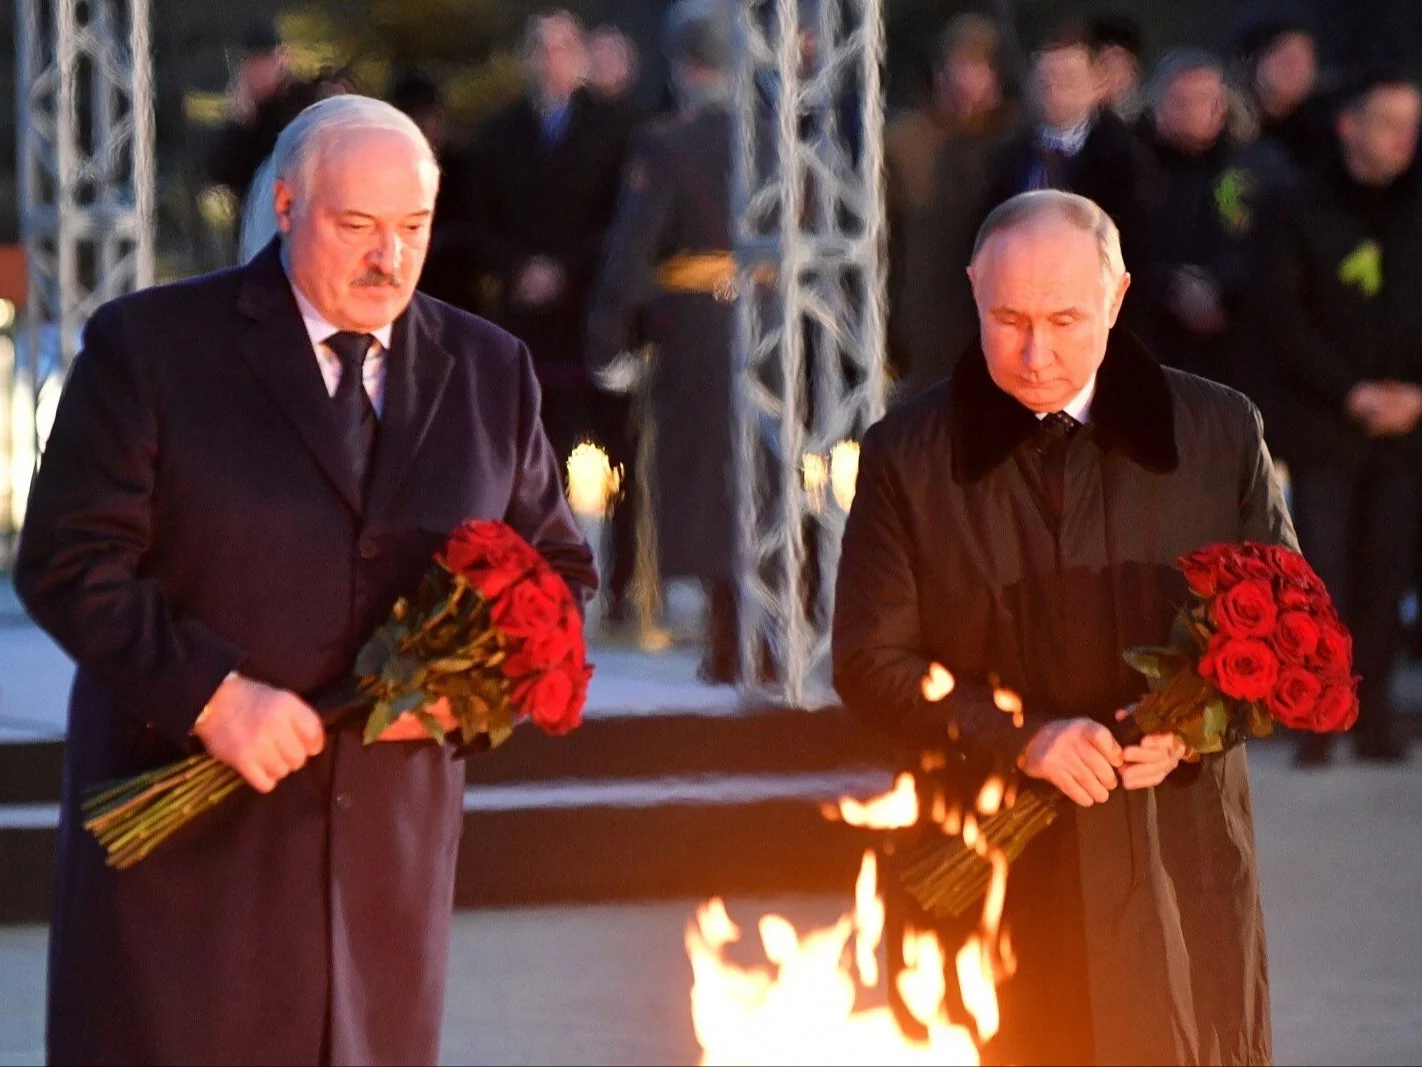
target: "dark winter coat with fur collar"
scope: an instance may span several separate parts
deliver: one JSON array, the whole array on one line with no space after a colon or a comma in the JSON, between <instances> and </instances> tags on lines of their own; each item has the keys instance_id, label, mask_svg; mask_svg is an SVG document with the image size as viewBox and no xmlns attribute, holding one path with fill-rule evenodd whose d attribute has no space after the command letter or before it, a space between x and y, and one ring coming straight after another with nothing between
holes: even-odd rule
<instances>
[{"instance_id":1,"label":"dark winter coat with fur collar","mask_svg":"<svg viewBox=\"0 0 1422 1067\"><path fill-rule=\"evenodd\" d=\"M949 723L958 737L949 765L950 779L969 797L989 767L1010 767L1036 727L1054 717L1088 716L1106 722L1144 692L1143 680L1121 658L1129 646L1163 643L1186 589L1173 561L1207 543L1248 539L1294 546L1294 534L1253 405L1238 392L1159 365L1128 333L1116 331L1100 371L1088 425L1069 443L1061 519L1054 521L1034 486L1036 417L995 386L976 346L958 363L954 376L873 426L863 442L857 493L844 536L834 623L835 685L848 706L918 747L947 744ZM1268 986L1245 753L1238 748L1180 768L1157 789L1114 793L1107 804L1067 812L1011 867L1006 918L1020 970L1002 989L1002 1035L986 1050L989 1061L1016 1063L1263 1064L1271 1059ZM920 695L920 679L934 659L949 668L959 684L949 700L929 706ZM1023 695L1027 721L1020 729L991 702L994 681ZM945 931L958 945L968 929Z\"/></svg>"}]
</instances>

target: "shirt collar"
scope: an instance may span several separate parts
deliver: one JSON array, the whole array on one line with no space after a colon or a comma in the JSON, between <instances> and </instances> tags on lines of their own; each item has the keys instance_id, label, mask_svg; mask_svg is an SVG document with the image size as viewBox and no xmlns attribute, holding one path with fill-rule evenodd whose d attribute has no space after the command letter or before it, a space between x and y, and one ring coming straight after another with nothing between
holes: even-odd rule
<instances>
[{"instance_id":1,"label":"shirt collar","mask_svg":"<svg viewBox=\"0 0 1422 1067\"><path fill-rule=\"evenodd\" d=\"M1043 127L1039 133L1039 140L1043 147L1060 149L1069 156L1074 156L1082 150L1093 126L1092 118L1089 118L1074 126L1061 129Z\"/></svg>"},{"instance_id":2,"label":"shirt collar","mask_svg":"<svg viewBox=\"0 0 1422 1067\"><path fill-rule=\"evenodd\" d=\"M1098 374L1094 373L1081 391L1074 396L1061 410L1079 423L1084 425L1089 422L1091 404L1095 394ZM1044 419L1048 413L1035 413L1038 420Z\"/></svg>"},{"instance_id":3,"label":"shirt collar","mask_svg":"<svg viewBox=\"0 0 1422 1067\"><path fill-rule=\"evenodd\" d=\"M324 344L328 337L341 330L323 316L305 295L291 277L288 261L287 251L283 243L280 255L280 260L298 306L304 324L313 346ZM387 324L370 332L386 352L390 351L394 324Z\"/></svg>"}]
</instances>

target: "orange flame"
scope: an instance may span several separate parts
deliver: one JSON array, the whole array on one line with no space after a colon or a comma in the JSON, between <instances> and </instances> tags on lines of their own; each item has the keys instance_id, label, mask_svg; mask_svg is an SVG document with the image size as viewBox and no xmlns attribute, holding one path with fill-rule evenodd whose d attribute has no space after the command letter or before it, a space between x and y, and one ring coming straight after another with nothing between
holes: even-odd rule
<instances>
[{"instance_id":1,"label":"orange flame","mask_svg":"<svg viewBox=\"0 0 1422 1067\"><path fill-rule=\"evenodd\" d=\"M839 801L838 812L845 822L853 826L880 829L894 829L912 826L918 821L919 811L917 792L912 774L904 772L897 777L894 788L890 792L863 802L847 797Z\"/></svg>"}]
</instances>

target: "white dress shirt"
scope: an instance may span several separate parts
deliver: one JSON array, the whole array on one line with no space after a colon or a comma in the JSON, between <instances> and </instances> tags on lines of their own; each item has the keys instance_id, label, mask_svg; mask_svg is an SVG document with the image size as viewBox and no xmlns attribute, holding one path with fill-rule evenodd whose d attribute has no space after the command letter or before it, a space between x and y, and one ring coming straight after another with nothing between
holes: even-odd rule
<instances>
[{"instance_id":1,"label":"white dress shirt","mask_svg":"<svg viewBox=\"0 0 1422 1067\"><path fill-rule=\"evenodd\" d=\"M1090 407L1093 400L1098 375L1094 373L1081 391L1074 396L1061 410L1082 425L1089 423ZM1044 419L1049 412L1035 413L1038 420Z\"/></svg>"},{"instance_id":2,"label":"white dress shirt","mask_svg":"<svg viewBox=\"0 0 1422 1067\"><path fill-rule=\"evenodd\" d=\"M342 364L334 351L324 343L326 338L340 331L321 314L291 279L288 271L288 278L321 371L328 393L334 396L342 375ZM378 418L382 411L386 364L386 356L390 349L393 327L391 323L371 331L377 342L366 356L363 366L363 385ZM285 254L281 259L285 268Z\"/></svg>"}]
</instances>

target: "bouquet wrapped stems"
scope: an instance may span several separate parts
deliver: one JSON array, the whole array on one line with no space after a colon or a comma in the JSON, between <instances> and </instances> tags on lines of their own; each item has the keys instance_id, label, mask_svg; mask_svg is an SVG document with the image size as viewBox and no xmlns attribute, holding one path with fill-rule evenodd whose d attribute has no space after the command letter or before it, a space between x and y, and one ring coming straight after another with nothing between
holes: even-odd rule
<instances>
[{"instance_id":1,"label":"bouquet wrapped stems","mask_svg":"<svg viewBox=\"0 0 1422 1067\"><path fill-rule=\"evenodd\" d=\"M1168 646L1133 648L1123 654L1127 663L1146 678L1149 690L1123 719L1110 726L1123 748L1150 734L1173 733L1197 756L1219 752L1247 738L1269 735L1275 723L1320 734L1348 730L1357 719L1356 679L1352 674L1352 641L1320 579L1300 554L1282 546L1245 542L1207 546L1177 561L1191 596L1175 617ZM900 872L907 893L932 914L960 916L982 896L991 878L990 853L1001 852L1011 864L1055 818L1066 798L1053 786L1033 781L1007 809L988 816L968 839L937 833L935 827L902 853Z\"/></svg>"},{"instance_id":2,"label":"bouquet wrapped stems","mask_svg":"<svg viewBox=\"0 0 1422 1067\"><path fill-rule=\"evenodd\" d=\"M527 718L549 734L562 735L579 724L592 668L587 664L581 614L566 584L522 537L503 522L472 520L457 527L411 597L402 598L357 655L351 676L313 704L330 730L364 714L364 743L373 744L402 714L414 715L435 742L446 742L444 727L427 709L437 699L447 699L466 746L490 748L510 737L516 721ZM115 869L132 867L196 817L246 785L238 771L204 752L95 791L83 803L84 827L95 835Z\"/></svg>"}]
</instances>

